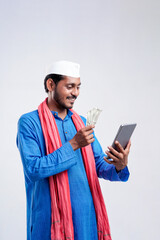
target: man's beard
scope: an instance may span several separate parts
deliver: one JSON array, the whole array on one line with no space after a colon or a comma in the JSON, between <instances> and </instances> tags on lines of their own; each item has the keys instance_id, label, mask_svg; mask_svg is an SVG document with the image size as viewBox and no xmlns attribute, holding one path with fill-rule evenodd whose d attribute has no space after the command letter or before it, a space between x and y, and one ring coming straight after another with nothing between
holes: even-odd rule
<instances>
[{"instance_id":1,"label":"man's beard","mask_svg":"<svg viewBox=\"0 0 160 240\"><path fill-rule=\"evenodd\" d=\"M62 99L59 94L57 90L57 88L55 88L54 99L59 105L60 106L65 109L70 109L74 106L67 106ZM74 96L72 97L68 97L65 99L75 99L78 97Z\"/></svg>"}]
</instances>

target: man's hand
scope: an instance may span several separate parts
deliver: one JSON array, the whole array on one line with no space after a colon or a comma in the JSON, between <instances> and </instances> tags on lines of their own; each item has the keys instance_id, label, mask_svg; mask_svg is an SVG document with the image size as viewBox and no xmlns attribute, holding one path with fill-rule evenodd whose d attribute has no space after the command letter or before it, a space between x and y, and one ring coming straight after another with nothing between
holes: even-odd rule
<instances>
[{"instance_id":1,"label":"man's hand","mask_svg":"<svg viewBox=\"0 0 160 240\"><path fill-rule=\"evenodd\" d=\"M88 145L93 142L94 142L95 138L94 140L93 130L92 128L96 127L94 125L90 125L86 127L85 127L78 131L74 137L69 141L74 151L82 147L84 147Z\"/></svg>"},{"instance_id":2,"label":"man's hand","mask_svg":"<svg viewBox=\"0 0 160 240\"><path fill-rule=\"evenodd\" d=\"M109 151L106 151L106 153L111 160L112 158L112 161L109 161L105 156L104 159L107 163L112 164L115 166L117 171L119 171L123 169L127 166L128 162L128 155L130 150L131 144L131 142L129 141L126 148L125 147L125 151L123 148L120 144L120 143L116 141L115 143L117 147L118 151L117 151L113 148L112 147L108 147Z\"/></svg>"}]
</instances>

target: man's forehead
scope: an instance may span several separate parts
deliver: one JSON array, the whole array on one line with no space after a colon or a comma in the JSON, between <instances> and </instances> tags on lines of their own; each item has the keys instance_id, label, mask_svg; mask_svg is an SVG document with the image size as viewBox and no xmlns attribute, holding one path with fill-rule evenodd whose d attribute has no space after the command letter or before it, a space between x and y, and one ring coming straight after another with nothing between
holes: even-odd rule
<instances>
[{"instance_id":1,"label":"man's forehead","mask_svg":"<svg viewBox=\"0 0 160 240\"><path fill-rule=\"evenodd\" d=\"M71 84L81 85L80 77L77 78L66 76L65 75L62 81L64 81L64 83Z\"/></svg>"}]
</instances>

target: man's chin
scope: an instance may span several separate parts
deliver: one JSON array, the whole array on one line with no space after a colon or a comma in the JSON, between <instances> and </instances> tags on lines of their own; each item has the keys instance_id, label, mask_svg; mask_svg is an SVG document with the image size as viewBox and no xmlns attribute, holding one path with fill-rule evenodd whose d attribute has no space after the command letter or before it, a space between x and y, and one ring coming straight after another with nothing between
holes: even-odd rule
<instances>
[{"instance_id":1,"label":"man's chin","mask_svg":"<svg viewBox=\"0 0 160 240\"><path fill-rule=\"evenodd\" d=\"M69 105L71 106L65 106L65 109L72 109L73 107L73 105Z\"/></svg>"},{"instance_id":2,"label":"man's chin","mask_svg":"<svg viewBox=\"0 0 160 240\"><path fill-rule=\"evenodd\" d=\"M74 107L72 106L71 106L66 109L72 109Z\"/></svg>"},{"instance_id":3,"label":"man's chin","mask_svg":"<svg viewBox=\"0 0 160 240\"><path fill-rule=\"evenodd\" d=\"M67 109L72 109L74 105L74 104L75 103L71 104L68 106L67 105Z\"/></svg>"}]
</instances>

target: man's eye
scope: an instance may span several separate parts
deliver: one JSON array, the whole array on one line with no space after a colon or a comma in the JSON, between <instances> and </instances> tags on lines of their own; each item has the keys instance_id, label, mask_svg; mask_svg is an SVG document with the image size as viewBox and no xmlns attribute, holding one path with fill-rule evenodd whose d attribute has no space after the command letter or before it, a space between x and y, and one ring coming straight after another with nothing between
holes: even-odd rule
<instances>
[{"instance_id":1,"label":"man's eye","mask_svg":"<svg viewBox=\"0 0 160 240\"><path fill-rule=\"evenodd\" d=\"M70 89L73 87L70 85L68 85L67 88Z\"/></svg>"}]
</instances>

